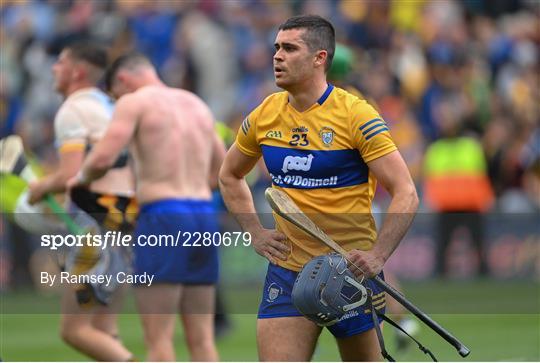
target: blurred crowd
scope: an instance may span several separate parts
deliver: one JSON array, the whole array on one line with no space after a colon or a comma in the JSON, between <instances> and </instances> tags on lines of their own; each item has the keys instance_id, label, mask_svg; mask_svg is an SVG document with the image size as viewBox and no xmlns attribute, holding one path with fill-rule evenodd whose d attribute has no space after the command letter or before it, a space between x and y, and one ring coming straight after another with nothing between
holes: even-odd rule
<instances>
[{"instance_id":1,"label":"blurred crowd","mask_svg":"<svg viewBox=\"0 0 540 363\"><path fill-rule=\"evenodd\" d=\"M540 7L537 0L407 1L313 0L154 0L2 0L0 7L0 101L1 135L19 133L29 148L46 164L55 161L52 121L61 101L52 88L51 67L62 46L73 40L91 38L110 46L112 58L134 48L150 57L167 84L193 90L209 104L217 118L236 132L242 119L269 94L276 91L272 70L273 43L279 24L292 15L303 13L318 14L330 19L336 28L338 42L348 47L355 58L344 82L355 87L379 109L410 168L422 198L424 210L443 210L435 193L426 199L425 184L442 173L475 173L486 178L485 195L479 197L478 210L537 213L540 209ZM456 138L467 139L464 157L454 157L452 149L436 143ZM434 156L427 167L426 155ZM458 206L455 211L468 210Z\"/></svg>"}]
</instances>

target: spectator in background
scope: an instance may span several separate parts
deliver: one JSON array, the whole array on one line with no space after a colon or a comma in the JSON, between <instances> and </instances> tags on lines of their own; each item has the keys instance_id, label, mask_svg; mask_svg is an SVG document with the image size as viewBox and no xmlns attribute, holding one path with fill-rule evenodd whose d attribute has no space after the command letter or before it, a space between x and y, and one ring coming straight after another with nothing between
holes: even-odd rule
<instances>
[{"instance_id":1,"label":"spectator in background","mask_svg":"<svg viewBox=\"0 0 540 363\"><path fill-rule=\"evenodd\" d=\"M462 135L463 119L460 108L456 108L451 99L446 99L438 104L437 112L438 128L441 134L441 138L430 145L426 151L424 170L424 181L425 201L432 210L438 213L438 221L437 258L436 265L438 275L444 275L446 271L446 252L455 231L458 227L463 226L467 228L471 236L472 241L477 247L479 262L479 273L483 275L487 273L483 245L483 213L491 207L493 200L492 188L488 177L485 157L480 142L474 138Z\"/></svg>"},{"instance_id":2,"label":"spectator in background","mask_svg":"<svg viewBox=\"0 0 540 363\"><path fill-rule=\"evenodd\" d=\"M442 122L438 119L440 115L438 112L440 104L451 99L455 102L462 108L468 108L460 88L463 86L463 80L460 74L464 66L464 54L455 49L448 44L442 43L437 43L428 51L428 59L431 70L431 81L422 98L419 110L419 121L425 138L429 141L433 141L441 137L440 125Z\"/></svg>"},{"instance_id":3,"label":"spectator in background","mask_svg":"<svg viewBox=\"0 0 540 363\"><path fill-rule=\"evenodd\" d=\"M209 105L218 119L229 119L235 100L235 94L229 90L236 80L237 65L235 57L232 53L232 44L229 35L226 30L202 12L196 11L188 14L183 21L181 32L182 39L185 44L186 54L196 76L194 83L194 91L202 97Z\"/></svg>"}]
</instances>

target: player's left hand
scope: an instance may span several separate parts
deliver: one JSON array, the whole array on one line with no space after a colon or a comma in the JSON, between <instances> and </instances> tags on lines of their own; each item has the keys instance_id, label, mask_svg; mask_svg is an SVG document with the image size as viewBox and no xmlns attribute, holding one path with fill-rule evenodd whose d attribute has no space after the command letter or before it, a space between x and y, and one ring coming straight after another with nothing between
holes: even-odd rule
<instances>
[{"instance_id":1,"label":"player's left hand","mask_svg":"<svg viewBox=\"0 0 540 363\"><path fill-rule=\"evenodd\" d=\"M349 269L354 273L356 277L361 278L363 277L370 278L374 277L382 271L385 260L380 256L371 251L352 250L348 254L347 259L355 265L350 264Z\"/></svg>"},{"instance_id":2,"label":"player's left hand","mask_svg":"<svg viewBox=\"0 0 540 363\"><path fill-rule=\"evenodd\" d=\"M31 206L32 205L40 201L44 198L46 193L43 187L43 184L38 181L34 181L29 183L28 190L28 202Z\"/></svg>"}]
</instances>

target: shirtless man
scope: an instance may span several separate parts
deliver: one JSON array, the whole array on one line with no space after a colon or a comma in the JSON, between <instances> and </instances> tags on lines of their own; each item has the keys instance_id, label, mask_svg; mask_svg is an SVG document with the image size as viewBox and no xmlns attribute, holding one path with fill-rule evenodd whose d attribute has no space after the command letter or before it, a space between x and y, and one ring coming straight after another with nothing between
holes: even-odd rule
<instances>
[{"instance_id":1,"label":"shirtless man","mask_svg":"<svg viewBox=\"0 0 540 363\"><path fill-rule=\"evenodd\" d=\"M110 122L114 106L112 100L103 92L97 88L96 84L101 78L107 65L107 52L101 47L86 43L76 43L63 49L52 69L55 81L55 88L65 99L54 120L55 138L60 163L54 172L29 185L29 203L36 203L43 199L46 194L66 192L66 180L73 177L81 167L87 148L92 146L102 137ZM66 288L63 290L62 305L61 336L68 344L96 360L115 361L125 361L132 358L131 354L116 337L118 333L114 307L95 307L90 309L79 306L74 289ZM128 195L133 192L133 177L130 168L127 165L110 170L88 186L92 191L105 194ZM94 227L96 222L71 203L68 209L75 214L79 223L85 223L84 227ZM83 254L92 256L93 264L100 254L89 247L84 247L79 250L70 252L80 259ZM72 266L66 266L69 272L76 274L86 273L83 264L79 263Z\"/></svg>"},{"instance_id":2,"label":"shirtless man","mask_svg":"<svg viewBox=\"0 0 540 363\"><path fill-rule=\"evenodd\" d=\"M104 137L91 152L78 175L69 182L69 186L84 185L99 177L109 169L122 149L128 144L133 157L137 182L136 197L141 207L137 223L135 241L140 237L169 234L175 235L179 232L213 232L218 231L211 204L211 188L217 186L217 175L225 153L223 144L215 132L211 111L198 97L187 91L167 87L159 78L155 69L145 56L138 54L122 56L112 64L106 77L107 88L118 100L110 127ZM213 327L215 283L218 277L218 260L216 247L146 246L136 243L134 248L135 256L135 274L154 274L154 284L149 287L142 285L136 288L136 296L150 361L175 360L173 342L175 314L180 309L191 361L216 361L218 357L214 341Z\"/></svg>"}]
</instances>

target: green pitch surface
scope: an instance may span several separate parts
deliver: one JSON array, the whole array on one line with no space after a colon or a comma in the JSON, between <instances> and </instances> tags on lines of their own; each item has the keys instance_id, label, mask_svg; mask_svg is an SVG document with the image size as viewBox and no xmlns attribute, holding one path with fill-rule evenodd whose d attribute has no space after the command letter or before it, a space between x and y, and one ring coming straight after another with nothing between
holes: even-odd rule
<instances>
[{"instance_id":1,"label":"green pitch surface","mask_svg":"<svg viewBox=\"0 0 540 363\"><path fill-rule=\"evenodd\" d=\"M407 295L421 307L425 307L429 297L439 297L440 301L430 308L435 312L440 312L436 307L442 300L455 307L453 298L469 304L470 313L429 314L461 340L471 349L471 355L463 360L454 349L424 325L418 337L423 344L433 351L440 361L540 361L540 316L538 312L538 293L537 285L531 290L529 284L513 285L514 289L505 289L506 284L495 282L476 282L458 283L438 282L406 285ZM74 361L89 360L64 344L58 336L59 315L49 314L9 314L0 315L0 355L3 360L16 361ZM228 334L217 342L222 361L257 361L255 334L256 314L231 314L232 328ZM144 347L139 319L136 314L124 314L119 317L121 336L127 347L134 352L139 360L144 360ZM414 345L403 352L396 352L393 327L385 327L386 342L390 353L399 361L429 361L429 357L420 352ZM339 357L332 336L324 330L314 357L315 361L338 361ZM178 360L188 360L180 325L175 340ZM1 301L11 304L18 301L26 303L27 296L13 293L0 296ZM505 306L512 306L511 301L515 302L513 315ZM503 313L496 313L496 306L501 304ZM480 314L482 306L488 307L486 314ZM254 291L253 301L259 299ZM233 304L229 295L228 305Z\"/></svg>"}]
</instances>

